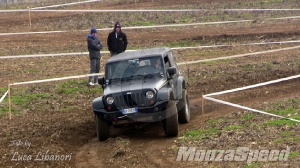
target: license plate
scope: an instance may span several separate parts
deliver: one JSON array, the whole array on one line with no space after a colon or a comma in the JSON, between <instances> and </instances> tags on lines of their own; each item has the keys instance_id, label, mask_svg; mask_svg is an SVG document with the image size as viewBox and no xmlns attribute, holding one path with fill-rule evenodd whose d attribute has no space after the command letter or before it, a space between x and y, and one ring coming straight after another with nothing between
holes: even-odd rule
<instances>
[{"instance_id":1,"label":"license plate","mask_svg":"<svg viewBox=\"0 0 300 168\"><path fill-rule=\"evenodd\" d=\"M129 108L127 109L122 109L122 114L128 114L138 112L138 109L136 108Z\"/></svg>"}]
</instances>

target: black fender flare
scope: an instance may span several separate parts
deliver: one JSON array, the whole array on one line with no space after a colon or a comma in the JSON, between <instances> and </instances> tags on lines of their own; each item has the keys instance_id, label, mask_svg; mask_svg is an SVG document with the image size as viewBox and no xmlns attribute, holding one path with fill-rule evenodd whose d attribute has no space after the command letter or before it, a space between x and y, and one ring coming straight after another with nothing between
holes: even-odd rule
<instances>
[{"instance_id":1,"label":"black fender flare","mask_svg":"<svg viewBox=\"0 0 300 168\"><path fill-rule=\"evenodd\" d=\"M98 97L94 99L92 103L93 110L94 109L104 109L104 105L102 99L102 97Z\"/></svg>"},{"instance_id":2,"label":"black fender flare","mask_svg":"<svg viewBox=\"0 0 300 168\"><path fill-rule=\"evenodd\" d=\"M182 99L182 90L186 88L185 79L181 76L179 76L175 82L175 86L174 86L175 88L174 89L176 94L175 97L177 100Z\"/></svg>"},{"instance_id":3,"label":"black fender flare","mask_svg":"<svg viewBox=\"0 0 300 168\"><path fill-rule=\"evenodd\" d=\"M172 100L174 100L174 93L172 88L168 88L166 87L164 88L160 88L162 89L158 90L157 95L157 101Z\"/></svg>"}]
</instances>

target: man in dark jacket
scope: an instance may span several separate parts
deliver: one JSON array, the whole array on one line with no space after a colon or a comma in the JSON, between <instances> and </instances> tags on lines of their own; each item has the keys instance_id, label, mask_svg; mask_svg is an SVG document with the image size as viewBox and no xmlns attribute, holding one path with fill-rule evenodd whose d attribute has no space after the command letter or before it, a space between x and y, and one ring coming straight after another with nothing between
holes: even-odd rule
<instances>
[{"instance_id":1,"label":"man in dark jacket","mask_svg":"<svg viewBox=\"0 0 300 168\"><path fill-rule=\"evenodd\" d=\"M117 21L114 27L114 30L108 35L107 42L108 48L111 54L111 56L124 52L126 50L128 42L127 39L126 34L122 32L120 23L118 22Z\"/></svg>"},{"instance_id":2,"label":"man in dark jacket","mask_svg":"<svg viewBox=\"0 0 300 168\"><path fill-rule=\"evenodd\" d=\"M100 69L100 60L101 56L100 51L102 49L102 45L100 41L97 36L97 30L94 28L92 28L89 35L88 34L87 40L89 53L90 63L90 74L97 73L99 73ZM92 86L95 85L99 85L98 82L98 75L97 75L95 76L94 77L94 84L92 81L93 76L89 76L88 81L88 85Z\"/></svg>"}]
</instances>

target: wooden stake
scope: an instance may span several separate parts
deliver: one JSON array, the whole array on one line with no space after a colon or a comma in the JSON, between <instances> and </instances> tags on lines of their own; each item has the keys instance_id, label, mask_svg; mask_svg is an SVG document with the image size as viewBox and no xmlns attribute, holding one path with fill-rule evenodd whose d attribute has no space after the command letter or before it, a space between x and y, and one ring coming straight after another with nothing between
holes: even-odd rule
<instances>
[{"instance_id":1,"label":"wooden stake","mask_svg":"<svg viewBox=\"0 0 300 168\"><path fill-rule=\"evenodd\" d=\"M8 81L8 91L9 105L9 117L10 121L12 117L11 110L11 101L10 94L11 96L10 92L11 94L10 90L11 92L10 85L10 81Z\"/></svg>"},{"instance_id":2,"label":"wooden stake","mask_svg":"<svg viewBox=\"0 0 300 168\"><path fill-rule=\"evenodd\" d=\"M201 121L201 126L203 130L204 128L204 111L205 99L203 97L203 92L202 94L202 108Z\"/></svg>"},{"instance_id":3,"label":"wooden stake","mask_svg":"<svg viewBox=\"0 0 300 168\"><path fill-rule=\"evenodd\" d=\"M29 25L31 29L31 8L29 8Z\"/></svg>"}]
</instances>

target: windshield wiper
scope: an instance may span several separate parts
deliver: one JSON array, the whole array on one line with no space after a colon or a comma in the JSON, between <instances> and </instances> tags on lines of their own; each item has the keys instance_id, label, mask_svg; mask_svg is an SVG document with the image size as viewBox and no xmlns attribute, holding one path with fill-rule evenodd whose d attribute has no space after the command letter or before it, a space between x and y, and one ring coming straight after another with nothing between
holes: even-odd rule
<instances>
[{"instance_id":1,"label":"windshield wiper","mask_svg":"<svg viewBox=\"0 0 300 168\"><path fill-rule=\"evenodd\" d=\"M121 78L113 78L108 80L111 80L109 81L116 80L121 80Z\"/></svg>"},{"instance_id":2,"label":"windshield wiper","mask_svg":"<svg viewBox=\"0 0 300 168\"><path fill-rule=\"evenodd\" d=\"M149 78L155 78L155 74L146 74L148 75L144 75L144 79Z\"/></svg>"},{"instance_id":3,"label":"windshield wiper","mask_svg":"<svg viewBox=\"0 0 300 168\"><path fill-rule=\"evenodd\" d=\"M146 75L138 74L140 75L131 76L137 78L142 78Z\"/></svg>"},{"instance_id":4,"label":"windshield wiper","mask_svg":"<svg viewBox=\"0 0 300 168\"><path fill-rule=\"evenodd\" d=\"M133 76L128 76L130 77L126 77L122 78L122 80L126 80L129 81L127 80L132 80Z\"/></svg>"}]
</instances>

